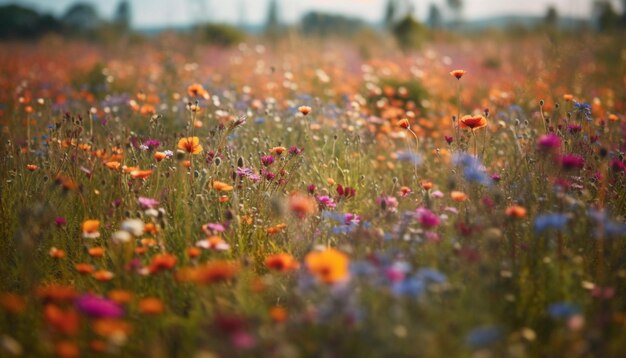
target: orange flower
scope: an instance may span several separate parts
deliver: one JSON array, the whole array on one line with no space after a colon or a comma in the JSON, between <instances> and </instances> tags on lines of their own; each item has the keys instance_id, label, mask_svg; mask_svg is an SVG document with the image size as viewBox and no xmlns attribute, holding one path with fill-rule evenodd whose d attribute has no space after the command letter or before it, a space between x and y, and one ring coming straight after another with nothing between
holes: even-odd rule
<instances>
[{"instance_id":1,"label":"orange flower","mask_svg":"<svg viewBox=\"0 0 626 358\"><path fill-rule=\"evenodd\" d=\"M465 70L458 69L450 72L450 75L456 78L458 79L456 80L460 80L466 72Z\"/></svg>"},{"instance_id":2,"label":"orange flower","mask_svg":"<svg viewBox=\"0 0 626 358\"><path fill-rule=\"evenodd\" d=\"M201 84L196 83L191 85L187 88L187 92L190 97L201 97L205 99L209 99L209 94L204 88Z\"/></svg>"},{"instance_id":3,"label":"orange flower","mask_svg":"<svg viewBox=\"0 0 626 358\"><path fill-rule=\"evenodd\" d=\"M614 122L619 120L619 117L615 114L609 114L608 116L608 120Z\"/></svg>"},{"instance_id":4,"label":"orange flower","mask_svg":"<svg viewBox=\"0 0 626 358\"><path fill-rule=\"evenodd\" d=\"M471 116L473 115L464 115L460 120L460 127L463 128L468 128L472 130L478 129L486 126L487 125L487 121L485 117L481 115Z\"/></svg>"},{"instance_id":5,"label":"orange flower","mask_svg":"<svg viewBox=\"0 0 626 358\"><path fill-rule=\"evenodd\" d=\"M91 219L89 220L85 220L82 224L83 237L86 238L96 238L100 237L99 229L100 227L100 221Z\"/></svg>"},{"instance_id":6,"label":"orange flower","mask_svg":"<svg viewBox=\"0 0 626 358\"><path fill-rule=\"evenodd\" d=\"M524 207L517 205L513 205L506 208L505 213L508 217L515 218L522 218L526 217L527 211Z\"/></svg>"},{"instance_id":7,"label":"orange flower","mask_svg":"<svg viewBox=\"0 0 626 358\"><path fill-rule=\"evenodd\" d=\"M306 196L299 194L295 194L290 196L289 201L289 206L290 210L296 214L299 218L304 219L308 215L314 214L317 210L318 206L316 201L313 197Z\"/></svg>"},{"instance_id":8,"label":"orange flower","mask_svg":"<svg viewBox=\"0 0 626 358\"><path fill-rule=\"evenodd\" d=\"M298 111L302 114L306 116L307 115L312 111L312 108L309 106L300 106L299 108L298 106Z\"/></svg>"},{"instance_id":9,"label":"orange flower","mask_svg":"<svg viewBox=\"0 0 626 358\"><path fill-rule=\"evenodd\" d=\"M156 110L154 106L149 104L143 104L140 108L139 110L140 114L146 116L150 115L154 115L156 112Z\"/></svg>"},{"instance_id":10,"label":"orange flower","mask_svg":"<svg viewBox=\"0 0 626 358\"><path fill-rule=\"evenodd\" d=\"M427 180L422 180L421 185L424 190L428 190L432 189L433 185L433 183L431 181Z\"/></svg>"},{"instance_id":11,"label":"orange flower","mask_svg":"<svg viewBox=\"0 0 626 358\"><path fill-rule=\"evenodd\" d=\"M155 152L154 156L153 156L155 160L159 161L159 162L166 158L168 156L163 152Z\"/></svg>"},{"instance_id":12,"label":"orange flower","mask_svg":"<svg viewBox=\"0 0 626 358\"><path fill-rule=\"evenodd\" d=\"M269 152L273 154L280 155L285 151L286 151L286 148L281 146L277 146L270 149Z\"/></svg>"},{"instance_id":13,"label":"orange flower","mask_svg":"<svg viewBox=\"0 0 626 358\"><path fill-rule=\"evenodd\" d=\"M402 119L398 121L398 126L399 126L404 129L408 129L410 128L410 124L407 118L402 118Z\"/></svg>"},{"instance_id":14,"label":"orange flower","mask_svg":"<svg viewBox=\"0 0 626 358\"><path fill-rule=\"evenodd\" d=\"M201 250L200 248L196 247L191 247L187 249L187 254L189 258L196 258L200 256L202 251Z\"/></svg>"},{"instance_id":15,"label":"orange flower","mask_svg":"<svg viewBox=\"0 0 626 358\"><path fill-rule=\"evenodd\" d=\"M402 186L398 192L399 196L403 197L407 197L408 195L412 193L412 189L411 188L406 186Z\"/></svg>"},{"instance_id":16,"label":"orange flower","mask_svg":"<svg viewBox=\"0 0 626 358\"><path fill-rule=\"evenodd\" d=\"M238 274L239 270L239 266L236 262L221 260L216 260L206 263L205 265L195 268L187 268L179 271L176 276L179 281L186 282L194 282L198 284L210 284L230 280Z\"/></svg>"},{"instance_id":17,"label":"orange flower","mask_svg":"<svg viewBox=\"0 0 626 358\"><path fill-rule=\"evenodd\" d=\"M563 97L564 100L570 102L568 101L572 101L574 98L575 97L571 94L564 94Z\"/></svg>"},{"instance_id":18,"label":"orange flower","mask_svg":"<svg viewBox=\"0 0 626 358\"><path fill-rule=\"evenodd\" d=\"M118 170L120 168L121 164L119 161L109 161L105 163L105 167L106 166L110 169L114 170Z\"/></svg>"},{"instance_id":19,"label":"orange flower","mask_svg":"<svg viewBox=\"0 0 626 358\"><path fill-rule=\"evenodd\" d=\"M275 306L269 309L269 315L273 322L279 323L282 322L286 320L288 316L287 310L284 307L280 306Z\"/></svg>"},{"instance_id":20,"label":"orange flower","mask_svg":"<svg viewBox=\"0 0 626 358\"><path fill-rule=\"evenodd\" d=\"M69 286L53 285L43 286L38 288L36 294L40 299L44 301L59 302L59 303L72 301L78 295L74 288Z\"/></svg>"},{"instance_id":21,"label":"orange flower","mask_svg":"<svg viewBox=\"0 0 626 358\"><path fill-rule=\"evenodd\" d=\"M190 168L191 166L191 161L189 160L185 160L181 162L181 165L185 168Z\"/></svg>"},{"instance_id":22,"label":"orange flower","mask_svg":"<svg viewBox=\"0 0 626 358\"><path fill-rule=\"evenodd\" d=\"M88 254L93 257L100 257L104 256L105 250L103 247L93 247L88 249Z\"/></svg>"},{"instance_id":23,"label":"orange flower","mask_svg":"<svg viewBox=\"0 0 626 358\"><path fill-rule=\"evenodd\" d=\"M267 229L266 230L267 233L271 235L271 234L275 234L281 231L287 227L287 225L283 223L276 225Z\"/></svg>"},{"instance_id":24,"label":"orange flower","mask_svg":"<svg viewBox=\"0 0 626 358\"><path fill-rule=\"evenodd\" d=\"M165 306L160 299L153 297L148 297L139 301L138 305L138 309L140 313L147 315L157 315L161 314L165 310Z\"/></svg>"},{"instance_id":25,"label":"orange flower","mask_svg":"<svg viewBox=\"0 0 626 358\"><path fill-rule=\"evenodd\" d=\"M144 232L146 233L153 234L153 235L158 233L159 232L159 228L153 223L146 223L144 227Z\"/></svg>"},{"instance_id":26,"label":"orange flower","mask_svg":"<svg viewBox=\"0 0 626 358\"><path fill-rule=\"evenodd\" d=\"M113 290L109 291L108 296L111 300L119 304L127 304L131 302L134 296L135 295L131 292L124 290L118 289Z\"/></svg>"},{"instance_id":27,"label":"orange flower","mask_svg":"<svg viewBox=\"0 0 626 358\"><path fill-rule=\"evenodd\" d=\"M222 203L226 203L230 200L228 196L224 195L223 195L219 197L219 202Z\"/></svg>"},{"instance_id":28,"label":"orange flower","mask_svg":"<svg viewBox=\"0 0 626 358\"><path fill-rule=\"evenodd\" d=\"M294 259L294 257L289 254L285 253L281 253L269 256L268 256L265 261L266 268L283 272L292 271L290 270L296 269L300 266L298 261Z\"/></svg>"},{"instance_id":29,"label":"orange flower","mask_svg":"<svg viewBox=\"0 0 626 358\"><path fill-rule=\"evenodd\" d=\"M213 181L212 187L216 190L221 191L229 191L233 190L233 186L229 185L226 183L219 181Z\"/></svg>"},{"instance_id":30,"label":"orange flower","mask_svg":"<svg viewBox=\"0 0 626 358\"><path fill-rule=\"evenodd\" d=\"M153 171L151 170L133 170L135 171L131 171L130 174L132 179L143 179L147 178L151 175Z\"/></svg>"},{"instance_id":31,"label":"orange flower","mask_svg":"<svg viewBox=\"0 0 626 358\"><path fill-rule=\"evenodd\" d=\"M96 352L101 353L105 352L107 348L107 343L104 342L100 340L91 340L89 343L89 347L92 351Z\"/></svg>"},{"instance_id":32,"label":"orange flower","mask_svg":"<svg viewBox=\"0 0 626 358\"><path fill-rule=\"evenodd\" d=\"M177 260L176 256L169 254L158 254L153 257L151 263L149 267L149 271L153 274L163 270L169 270L173 268L176 264Z\"/></svg>"},{"instance_id":33,"label":"orange flower","mask_svg":"<svg viewBox=\"0 0 626 358\"><path fill-rule=\"evenodd\" d=\"M202 152L203 148L200 144L200 141L198 137L194 136L195 137L189 137L181 138L178 143L177 147L181 150L185 151L191 154L198 154Z\"/></svg>"},{"instance_id":34,"label":"orange flower","mask_svg":"<svg viewBox=\"0 0 626 358\"><path fill-rule=\"evenodd\" d=\"M85 263L78 263L74 266L77 272L83 274L89 274L93 272L94 271L94 267L92 265Z\"/></svg>"},{"instance_id":35,"label":"orange flower","mask_svg":"<svg viewBox=\"0 0 626 358\"><path fill-rule=\"evenodd\" d=\"M305 258L306 265L313 275L326 284L332 284L344 281L349 278L349 259L347 255L333 248L330 248L323 251L315 251L308 254Z\"/></svg>"},{"instance_id":36,"label":"orange flower","mask_svg":"<svg viewBox=\"0 0 626 358\"><path fill-rule=\"evenodd\" d=\"M13 293L2 293L0 296L0 307L7 311L15 314L22 313L26 308L26 302L23 297Z\"/></svg>"},{"instance_id":37,"label":"orange flower","mask_svg":"<svg viewBox=\"0 0 626 358\"><path fill-rule=\"evenodd\" d=\"M79 328L79 317L77 312L72 309L62 309L56 305L52 304L47 304L44 308L43 313L46 323L63 334L69 335L73 335L77 333Z\"/></svg>"},{"instance_id":38,"label":"orange flower","mask_svg":"<svg viewBox=\"0 0 626 358\"><path fill-rule=\"evenodd\" d=\"M462 202L466 200L467 199L467 195L465 193L458 191L452 191L450 194L451 198L455 201L458 202Z\"/></svg>"},{"instance_id":39,"label":"orange flower","mask_svg":"<svg viewBox=\"0 0 626 358\"><path fill-rule=\"evenodd\" d=\"M26 164L26 169L32 172L37 170L39 167L36 165L32 164L28 164L27 166Z\"/></svg>"},{"instance_id":40,"label":"orange flower","mask_svg":"<svg viewBox=\"0 0 626 358\"><path fill-rule=\"evenodd\" d=\"M63 358L76 358L80 356L80 350L77 344L73 342L67 341L61 341L56 343L55 348L55 352L58 357Z\"/></svg>"},{"instance_id":41,"label":"orange flower","mask_svg":"<svg viewBox=\"0 0 626 358\"><path fill-rule=\"evenodd\" d=\"M52 247L49 251L50 256L55 259L61 259L65 258L65 251L61 249L55 248L57 247Z\"/></svg>"},{"instance_id":42,"label":"orange flower","mask_svg":"<svg viewBox=\"0 0 626 358\"><path fill-rule=\"evenodd\" d=\"M104 282L109 281L113 279L115 275L111 272L106 270L100 270L92 273L92 277L98 281Z\"/></svg>"},{"instance_id":43,"label":"orange flower","mask_svg":"<svg viewBox=\"0 0 626 358\"><path fill-rule=\"evenodd\" d=\"M116 335L129 335L132 331L132 326L130 323L120 319L100 319L93 322L92 328L95 333L101 336L106 337L110 337Z\"/></svg>"}]
</instances>

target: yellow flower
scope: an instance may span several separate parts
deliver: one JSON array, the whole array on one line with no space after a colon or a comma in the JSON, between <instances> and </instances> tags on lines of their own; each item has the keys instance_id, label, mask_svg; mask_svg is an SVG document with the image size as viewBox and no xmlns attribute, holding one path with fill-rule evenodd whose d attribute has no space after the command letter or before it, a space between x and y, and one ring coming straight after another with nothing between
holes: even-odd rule
<instances>
[{"instance_id":1,"label":"yellow flower","mask_svg":"<svg viewBox=\"0 0 626 358\"><path fill-rule=\"evenodd\" d=\"M202 152L203 148L200 144L200 141L198 137L194 136L195 137L189 137L181 138L178 143L177 147L181 150L185 151L191 154L198 154Z\"/></svg>"}]
</instances>

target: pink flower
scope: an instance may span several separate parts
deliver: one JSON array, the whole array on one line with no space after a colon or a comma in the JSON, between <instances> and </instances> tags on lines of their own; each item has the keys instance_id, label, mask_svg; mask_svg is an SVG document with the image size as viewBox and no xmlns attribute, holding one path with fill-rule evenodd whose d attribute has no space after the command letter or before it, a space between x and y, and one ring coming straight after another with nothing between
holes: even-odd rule
<instances>
[{"instance_id":1,"label":"pink flower","mask_svg":"<svg viewBox=\"0 0 626 358\"><path fill-rule=\"evenodd\" d=\"M549 151L554 149L558 149L561 145L561 139L558 135L552 134L548 134L546 135L542 135L537 141L537 145L539 150Z\"/></svg>"},{"instance_id":2,"label":"pink flower","mask_svg":"<svg viewBox=\"0 0 626 358\"><path fill-rule=\"evenodd\" d=\"M435 227L440 224L440 218L435 214L429 210L425 208L417 208L416 213L417 218L423 228L430 229Z\"/></svg>"},{"instance_id":3,"label":"pink flower","mask_svg":"<svg viewBox=\"0 0 626 358\"><path fill-rule=\"evenodd\" d=\"M332 198L328 196L319 196L317 199L320 205L327 208L335 208L336 206L336 204Z\"/></svg>"}]
</instances>

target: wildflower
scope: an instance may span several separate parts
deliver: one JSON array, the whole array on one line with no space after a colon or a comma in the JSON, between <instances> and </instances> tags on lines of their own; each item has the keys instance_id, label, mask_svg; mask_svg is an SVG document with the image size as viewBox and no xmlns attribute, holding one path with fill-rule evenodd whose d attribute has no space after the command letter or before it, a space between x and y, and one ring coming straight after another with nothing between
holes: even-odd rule
<instances>
[{"instance_id":1,"label":"wildflower","mask_svg":"<svg viewBox=\"0 0 626 358\"><path fill-rule=\"evenodd\" d=\"M102 247L93 247L88 249L88 254L93 257L103 257L105 252L104 248Z\"/></svg>"},{"instance_id":2,"label":"wildflower","mask_svg":"<svg viewBox=\"0 0 626 358\"><path fill-rule=\"evenodd\" d=\"M61 259L65 258L65 251L61 249L55 248L57 247L52 247L49 251L50 256L55 259Z\"/></svg>"},{"instance_id":3,"label":"wildflower","mask_svg":"<svg viewBox=\"0 0 626 358\"><path fill-rule=\"evenodd\" d=\"M396 212L397 210L398 202L396 198L392 196L389 196L383 195L376 198L376 204L380 206L383 210L386 210L392 212Z\"/></svg>"},{"instance_id":4,"label":"wildflower","mask_svg":"<svg viewBox=\"0 0 626 358\"><path fill-rule=\"evenodd\" d=\"M200 284L211 284L229 280L236 276L240 270L239 265L232 261L218 260L214 260L196 268L188 268L179 271L176 276L179 281L188 282L194 282Z\"/></svg>"},{"instance_id":5,"label":"wildflower","mask_svg":"<svg viewBox=\"0 0 626 358\"><path fill-rule=\"evenodd\" d=\"M311 184L307 186L307 192L312 195L314 194L317 188L315 184Z\"/></svg>"},{"instance_id":6,"label":"wildflower","mask_svg":"<svg viewBox=\"0 0 626 358\"><path fill-rule=\"evenodd\" d=\"M332 198L328 196L319 196L317 199L321 207L326 208L335 208L336 206L336 204Z\"/></svg>"},{"instance_id":7,"label":"wildflower","mask_svg":"<svg viewBox=\"0 0 626 358\"><path fill-rule=\"evenodd\" d=\"M296 147L297 146L291 146L289 149L289 153L292 155L299 155L304 149Z\"/></svg>"},{"instance_id":8,"label":"wildflower","mask_svg":"<svg viewBox=\"0 0 626 358\"><path fill-rule=\"evenodd\" d=\"M407 118L403 118L399 121L398 122L398 126L404 129L408 129L410 128L410 124Z\"/></svg>"},{"instance_id":9,"label":"wildflower","mask_svg":"<svg viewBox=\"0 0 626 358\"><path fill-rule=\"evenodd\" d=\"M271 235L278 233L285 229L287 226L286 224L282 223L268 228L267 227L266 232Z\"/></svg>"},{"instance_id":10,"label":"wildflower","mask_svg":"<svg viewBox=\"0 0 626 358\"><path fill-rule=\"evenodd\" d=\"M275 160L273 156L269 155L265 155L267 156L262 156L261 159L262 164L267 167L274 163Z\"/></svg>"},{"instance_id":11,"label":"wildflower","mask_svg":"<svg viewBox=\"0 0 626 358\"><path fill-rule=\"evenodd\" d=\"M583 115L587 121L591 121L592 119L591 106L589 103L579 103L575 101L574 102L575 112Z\"/></svg>"},{"instance_id":12,"label":"wildflower","mask_svg":"<svg viewBox=\"0 0 626 358\"><path fill-rule=\"evenodd\" d=\"M45 304L43 311L43 315L47 324L63 334L72 336L78 333L80 321L79 315L74 309L70 308L63 309L54 304Z\"/></svg>"},{"instance_id":13,"label":"wildflower","mask_svg":"<svg viewBox=\"0 0 626 358\"><path fill-rule=\"evenodd\" d=\"M128 219L124 221L123 221L121 225L121 229L132 234L133 236L138 237L142 235L143 235L145 229L145 225L143 221L139 219Z\"/></svg>"},{"instance_id":14,"label":"wildflower","mask_svg":"<svg viewBox=\"0 0 626 358\"><path fill-rule=\"evenodd\" d=\"M153 156L155 160L159 162L168 157L167 156L164 152L155 152Z\"/></svg>"},{"instance_id":15,"label":"wildflower","mask_svg":"<svg viewBox=\"0 0 626 358\"><path fill-rule=\"evenodd\" d=\"M340 184L339 184L336 189L337 194L341 197L350 198L355 196L356 194L356 189L351 187L344 187Z\"/></svg>"},{"instance_id":16,"label":"wildflower","mask_svg":"<svg viewBox=\"0 0 626 358\"><path fill-rule=\"evenodd\" d=\"M187 255L190 259L194 259L200 256L202 252L200 248L196 247L191 247L186 250Z\"/></svg>"},{"instance_id":17,"label":"wildflower","mask_svg":"<svg viewBox=\"0 0 626 358\"><path fill-rule=\"evenodd\" d=\"M466 200L467 200L467 196L465 193L458 191L453 191L450 193L451 199L457 202L462 202Z\"/></svg>"},{"instance_id":18,"label":"wildflower","mask_svg":"<svg viewBox=\"0 0 626 358\"><path fill-rule=\"evenodd\" d=\"M308 106L303 105L303 106L298 107L298 111L305 116L309 114L312 110L312 108Z\"/></svg>"},{"instance_id":19,"label":"wildflower","mask_svg":"<svg viewBox=\"0 0 626 358\"><path fill-rule=\"evenodd\" d=\"M464 115L460 120L460 127L463 128L468 128L471 130L475 130L486 126L487 125L487 121L485 117L481 115L474 115L476 116L468 115Z\"/></svg>"},{"instance_id":20,"label":"wildflower","mask_svg":"<svg viewBox=\"0 0 626 358\"><path fill-rule=\"evenodd\" d=\"M232 186L220 181L213 181L212 186L215 190L222 191L229 191L233 190L233 186Z\"/></svg>"},{"instance_id":21,"label":"wildflower","mask_svg":"<svg viewBox=\"0 0 626 358\"><path fill-rule=\"evenodd\" d=\"M32 172L37 170L40 168L36 165L32 164L28 164L27 166L26 164L26 169Z\"/></svg>"},{"instance_id":22,"label":"wildflower","mask_svg":"<svg viewBox=\"0 0 626 358\"><path fill-rule=\"evenodd\" d=\"M13 293L0 293L0 307L9 312L16 314L22 313L26 308L26 302L23 297Z\"/></svg>"},{"instance_id":23,"label":"wildflower","mask_svg":"<svg viewBox=\"0 0 626 358\"><path fill-rule=\"evenodd\" d=\"M153 150L157 148L161 145L160 141L155 139L149 139L145 141L144 141L143 145L145 145L149 150Z\"/></svg>"},{"instance_id":24,"label":"wildflower","mask_svg":"<svg viewBox=\"0 0 626 358\"><path fill-rule=\"evenodd\" d=\"M416 216L421 225L426 229L432 229L440 224L440 218L435 214L429 210L425 208L418 208L416 211Z\"/></svg>"},{"instance_id":25,"label":"wildflower","mask_svg":"<svg viewBox=\"0 0 626 358\"><path fill-rule=\"evenodd\" d=\"M223 232L227 229L222 224L218 223L208 223L203 225L202 225L201 229L205 234L209 236L215 235Z\"/></svg>"},{"instance_id":26,"label":"wildflower","mask_svg":"<svg viewBox=\"0 0 626 358\"><path fill-rule=\"evenodd\" d=\"M517 205L513 205L506 208L505 212L506 216L507 216L511 218L522 218L526 217L527 212L525 208L521 206Z\"/></svg>"},{"instance_id":27,"label":"wildflower","mask_svg":"<svg viewBox=\"0 0 626 358\"><path fill-rule=\"evenodd\" d=\"M85 220L82 225L83 236L84 238L93 239L100 237L99 229L100 227L100 221L98 220Z\"/></svg>"},{"instance_id":28,"label":"wildflower","mask_svg":"<svg viewBox=\"0 0 626 358\"><path fill-rule=\"evenodd\" d=\"M132 292L124 290L119 289L115 289L110 291L109 291L107 295L110 300L116 303L121 305L125 304L129 304L132 300L134 296Z\"/></svg>"},{"instance_id":29,"label":"wildflower","mask_svg":"<svg viewBox=\"0 0 626 358\"><path fill-rule=\"evenodd\" d=\"M453 137L451 136L444 135L444 138L448 145L450 145L453 141Z\"/></svg>"},{"instance_id":30,"label":"wildflower","mask_svg":"<svg viewBox=\"0 0 626 358\"><path fill-rule=\"evenodd\" d=\"M92 327L93 331L100 336L113 338L114 337L119 338L119 337L123 338L130 334L132 330L132 325L124 320L118 319L98 319L93 322Z\"/></svg>"},{"instance_id":31,"label":"wildflower","mask_svg":"<svg viewBox=\"0 0 626 358\"><path fill-rule=\"evenodd\" d=\"M111 237L112 240L116 243L121 244L129 242L132 238L131 234L126 231L121 230L114 232Z\"/></svg>"},{"instance_id":32,"label":"wildflower","mask_svg":"<svg viewBox=\"0 0 626 358\"><path fill-rule=\"evenodd\" d=\"M56 285L50 285L46 286L38 287L36 293L37 297L46 302L65 303L73 300L77 296L77 292L74 288L70 286Z\"/></svg>"},{"instance_id":33,"label":"wildflower","mask_svg":"<svg viewBox=\"0 0 626 358\"><path fill-rule=\"evenodd\" d=\"M549 214L544 214L536 217L534 223L534 229L536 233L540 233L546 230L550 229L561 230L565 228L565 226L569 220L568 216L564 214L554 213Z\"/></svg>"},{"instance_id":34,"label":"wildflower","mask_svg":"<svg viewBox=\"0 0 626 358\"><path fill-rule=\"evenodd\" d=\"M327 284L333 284L346 281L349 277L349 259L347 255L333 248L330 248L323 251L318 251L310 252L305 258L306 265L310 272L319 280Z\"/></svg>"},{"instance_id":35,"label":"wildflower","mask_svg":"<svg viewBox=\"0 0 626 358\"><path fill-rule=\"evenodd\" d=\"M574 134L578 133L582 131L582 126L578 124L572 123L574 124L568 124L566 128L566 130L570 133Z\"/></svg>"},{"instance_id":36,"label":"wildflower","mask_svg":"<svg viewBox=\"0 0 626 358\"><path fill-rule=\"evenodd\" d=\"M130 174L132 179L145 179L149 177L152 173L154 171L150 170L134 170L130 172Z\"/></svg>"},{"instance_id":37,"label":"wildflower","mask_svg":"<svg viewBox=\"0 0 626 358\"><path fill-rule=\"evenodd\" d=\"M160 299L153 297L146 297L148 298L141 299L138 303L138 308L139 312L145 315L158 315L164 312L165 308L164 304Z\"/></svg>"},{"instance_id":38,"label":"wildflower","mask_svg":"<svg viewBox=\"0 0 626 358\"><path fill-rule=\"evenodd\" d=\"M618 121L619 120L619 116L615 114L614 115L613 113L608 115L608 120L614 122Z\"/></svg>"},{"instance_id":39,"label":"wildflower","mask_svg":"<svg viewBox=\"0 0 626 358\"><path fill-rule=\"evenodd\" d=\"M77 344L73 342L69 341L60 341L55 344L54 349L57 356L61 358L76 358L80 356L80 350Z\"/></svg>"},{"instance_id":40,"label":"wildflower","mask_svg":"<svg viewBox=\"0 0 626 358\"><path fill-rule=\"evenodd\" d=\"M468 333L465 339L465 343L472 348L484 348L490 346L503 338L503 332L501 328L496 326L484 326L482 327L475 328Z\"/></svg>"},{"instance_id":41,"label":"wildflower","mask_svg":"<svg viewBox=\"0 0 626 358\"><path fill-rule=\"evenodd\" d=\"M548 306L547 311L548 315L554 319L559 319L568 318L576 314L580 313L580 306L567 302L558 302L552 304Z\"/></svg>"},{"instance_id":42,"label":"wildflower","mask_svg":"<svg viewBox=\"0 0 626 358\"><path fill-rule=\"evenodd\" d=\"M158 206L159 205L159 201L155 199L151 198L143 197L139 196L141 197L138 197L138 202L142 209L146 210L147 209L152 209Z\"/></svg>"},{"instance_id":43,"label":"wildflower","mask_svg":"<svg viewBox=\"0 0 626 358\"><path fill-rule=\"evenodd\" d=\"M584 166L585 160L582 156L575 154L567 154L562 156L561 157L560 159L562 167L566 170L569 170L577 168L578 169L582 168Z\"/></svg>"},{"instance_id":44,"label":"wildflower","mask_svg":"<svg viewBox=\"0 0 626 358\"><path fill-rule=\"evenodd\" d=\"M202 98L207 99L209 98L209 94L204 88L201 84L195 83L194 83L187 88L187 94L191 97L198 97Z\"/></svg>"},{"instance_id":45,"label":"wildflower","mask_svg":"<svg viewBox=\"0 0 626 358\"><path fill-rule=\"evenodd\" d=\"M287 253L281 253L269 256L265 260L265 266L270 269L273 270L284 272L290 271L296 269L300 266L298 261L294 259L294 257Z\"/></svg>"},{"instance_id":46,"label":"wildflower","mask_svg":"<svg viewBox=\"0 0 626 358\"><path fill-rule=\"evenodd\" d=\"M110 300L91 294L87 294L78 298L76 302L76 307L84 314L92 318L118 318L124 315L123 309L116 303Z\"/></svg>"},{"instance_id":47,"label":"wildflower","mask_svg":"<svg viewBox=\"0 0 626 358\"><path fill-rule=\"evenodd\" d=\"M63 226L67 224L67 220L63 217L59 217L55 218L55 225L59 226Z\"/></svg>"},{"instance_id":48,"label":"wildflower","mask_svg":"<svg viewBox=\"0 0 626 358\"><path fill-rule=\"evenodd\" d=\"M170 270L176 265L177 261L176 256L169 254L157 254L152 258L151 263L149 267L149 272L152 274L157 273L164 270Z\"/></svg>"},{"instance_id":49,"label":"wildflower","mask_svg":"<svg viewBox=\"0 0 626 358\"><path fill-rule=\"evenodd\" d=\"M564 94L563 97L564 100L570 102L568 101L572 101L574 97L572 94Z\"/></svg>"},{"instance_id":50,"label":"wildflower","mask_svg":"<svg viewBox=\"0 0 626 358\"><path fill-rule=\"evenodd\" d=\"M181 138L178 143L177 148L188 153L193 154L197 154L201 153L203 149L199 139L200 138L193 136L195 137L189 137Z\"/></svg>"},{"instance_id":51,"label":"wildflower","mask_svg":"<svg viewBox=\"0 0 626 358\"><path fill-rule=\"evenodd\" d=\"M449 74L454 77L458 80L460 80L466 72L465 70L458 69L450 72Z\"/></svg>"},{"instance_id":52,"label":"wildflower","mask_svg":"<svg viewBox=\"0 0 626 358\"><path fill-rule=\"evenodd\" d=\"M205 239L196 242L195 246L205 249L210 249L220 251L226 251L230 249L230 245L226 242L219 236L212 236Z\"/></svg>"},{"instance_id":53,"label":"wildflower","mask_svg":"<svg viewBox=\"0 0 626 358\"><path fill-rule=\"evenodd\" d=\"M549 134L545 135L542 135L537 141L537 145L540 150L548 151L554 149L558 149L561 145L561 139L558 135L554 134Z\"/></svg>"},{"instance_id":54,"label":"wildflower","mask_svg":"<svg viewBox=\"0 0 626 358\"><path fill-rule=\"evenodd\" d=\"M269 150L271 152L269 153L275 154L279 156L284 152L286 151L286 148L281 146L276 146L278 147L274 147Z\"/></svg>"},{"instance_id":55,"label":"wildflower","mask_svg":"<svg viewBox=\"0 0 626 358\"><path fill-rule=\"evenodd\" d=\"M399 191L398 194L400 197L405 197L409 196L412 192L412 189L406 186L402 186Z\"/></svg>"},{"instance_id":56,"label":"wildflower","mask_svg":"<svg viewBox=\"0 0 626 358\"><path fill-rule=\"evenodd\" d=\"M313 198L299 194L294 194L289 197L289 207L292 212L296 214L299 218L304 219L307 215L314 214L317 210L317 203Z\"/></svg>"},{"instance_id":57,"label":"wildflower","mask_svg":"<svg viewBox=\"0 0 626 358\"><path fill-rule=\"evenodd\" d=\"M105 270L100 270L92 273L92 277L98 281L104 282L112 280L115 276L112 272Z\"/></svg>"},{"instance_id":58,"label":"wildflower","mask_svg":"<svg viewBox=\"0 0 626 358\"><path fill-rule=\"evenodd\" d=\"M273 322L278 323L283 322L287 319L288 315L287 311L284 307L280 306L275 306L269 309L269 315Z\"/></svg>"}]
</instances>

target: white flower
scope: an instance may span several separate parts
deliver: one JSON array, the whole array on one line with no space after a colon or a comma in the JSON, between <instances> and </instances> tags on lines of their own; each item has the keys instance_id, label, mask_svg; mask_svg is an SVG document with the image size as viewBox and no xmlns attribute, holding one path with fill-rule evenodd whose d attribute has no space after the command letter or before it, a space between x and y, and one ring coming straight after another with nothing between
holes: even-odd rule
<instances>
[{"instance_id":1,"label":"white flower","mask_svg":"<svg viewBox=\"0 0 626 358\"><path fill-rule=\"evenodd\" d=\"M120 230L113 233L111 238L114 242L119 243L126 243L130 241L131 239L131 235L126 231L124 231Z\"/></svg>"},{"instance_id":2,"label":"white flower","mask_svg":"<svg viewBox=\"0 0 626 358\"><path fill-rule=\"evenodd\" d=\"M128 232L137 237L143 235L145 225L143 221L139 219L127 219L122 223L121 228L123 230Z\"/></svg>"}]
</instances>

